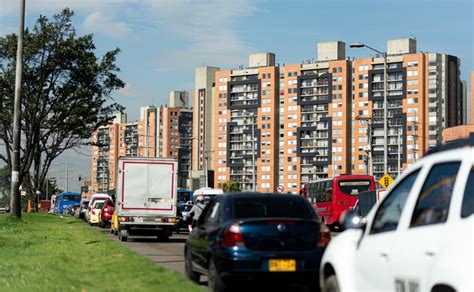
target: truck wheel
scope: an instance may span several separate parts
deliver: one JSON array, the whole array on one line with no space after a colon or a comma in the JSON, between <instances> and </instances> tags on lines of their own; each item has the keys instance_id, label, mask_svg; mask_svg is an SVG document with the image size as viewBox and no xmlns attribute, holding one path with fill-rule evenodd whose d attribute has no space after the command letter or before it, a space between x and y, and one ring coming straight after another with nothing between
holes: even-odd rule
<instances>
[{"instance_id":1,"label":"truck wheel","mask_svg":"<svg viewBox=\"0 0 474 292\"><path fill-rule=\"evenodd\" d=\"M127 242L128 238L127 236L120 236L120 240L123 242Z\"/></svg>"},{"instance_id":2,"label":"truck wheel","mask_svg":"<svg viewBox=\"0 0 474 292\"><path fill-rule=\"evenodd\" d=\"M185 255L185 274L187 278L194 282L199 284L200 280L200 274L194 271L193 268L192 260L190 251L187 248Z\"/></svg>"}]
</instances>

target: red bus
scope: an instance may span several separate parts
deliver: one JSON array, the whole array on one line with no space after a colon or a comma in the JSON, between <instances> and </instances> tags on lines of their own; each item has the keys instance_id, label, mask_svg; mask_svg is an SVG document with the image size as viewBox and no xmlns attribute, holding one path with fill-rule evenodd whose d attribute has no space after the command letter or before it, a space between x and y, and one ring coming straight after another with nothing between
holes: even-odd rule
<instances>
[{"instance_id":1,"label":"red bus","mask_svg":"<svg viewBox=\"0 0 474 292\"><path fill-rule=\"evenodd\" d=\"M374 177L369 175L342 175L333 178L323 179L306 183L304 187L301 189L300 194L306 196L307 198L313 206L323 222L334 228L338 224L341 213L354 206L358 199L358 193L369 190L375 190L376 186L375 185Z\"/></svg>"}]
</instances>

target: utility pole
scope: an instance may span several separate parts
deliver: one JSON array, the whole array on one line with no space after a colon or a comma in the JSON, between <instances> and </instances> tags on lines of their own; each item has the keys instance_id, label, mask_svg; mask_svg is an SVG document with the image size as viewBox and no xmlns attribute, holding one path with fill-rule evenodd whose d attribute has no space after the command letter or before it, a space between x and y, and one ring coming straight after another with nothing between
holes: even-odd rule
<instances>
[{"instance_id":1,"label":"utility pole","mask_svg":"<svg viewBox=\"0 0 474 292\"><path fill-rule=\"evenodd\" d=\"M15 93L14 101L13 126L13 148L12 163L11 186L11 196L10 200L11 210L11 216L21 218L21 207L20 192L19 188L20 182L19 178L20 174L19 172L20 168L20 146L21 124L21 101L22 85L23 63L23 49L25 6L25 0L20 0L20 10L19 29L17 49L16 70Z\"/></svg>"},{"instance_id":2,"label":"utility pole","mask_svg":"<svg viewBox=\"0 0 474 292\"><path fill-rule=\"evenodd\" d=\"M255 193L256 189L256 182L255 163L255 130L254 117L255 117L253 112L251 113L252 125L252 178L253 180L252 189Z\"/></svg>"},{"instance_id":3,"label":"utility pole","mask_svg":"<svg viewBox=\"0 0 474 292\"><path fill-rule=\"evenodd\" d=\"M66 187L66 192L68 192L68 162L67 159L65 165L66 163L66 185L65 183Z\"/></svg>"}]
</instances>

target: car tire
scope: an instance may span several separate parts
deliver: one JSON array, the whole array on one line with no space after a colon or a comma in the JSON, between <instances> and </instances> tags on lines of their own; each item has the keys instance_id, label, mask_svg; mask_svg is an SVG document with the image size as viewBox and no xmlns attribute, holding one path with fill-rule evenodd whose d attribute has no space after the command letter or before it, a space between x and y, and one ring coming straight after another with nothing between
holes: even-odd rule
<instances>
[{"instance_id":1,"label":"car tire","mask_svg":"<svg viewBox=\"0 0 474 292\"><path fill-rule=\"evenodd\" d=\"M325 281L325 283L324 288L322 292L339 292L340 290L337 279L336 275L330 275Z\"/></svg>"},{"instance_id":2,"label":"car tire","mask_svg":"<svg viewBox=\"0 0 474 292\"><path fill-rule=\"evenodd\" d=\"M222 292L227 290L227 288L224 282L219 276L215 265L213 260L211 260L209 265L208 272L208 290L211 292Z\"/></svg>"},{"instance_id":3,"label":"car tire","mask_svg":"<svg viewBox=\"0 0 474 292\"><path fill-rule=\"evenodd\" d=\"M187 249L185 255L185 274L187 278L194 282L199 284L200 280L200 276L201 274L194 271L193 269L193 265L191 255L189 249Z\"/></svg>"}]
</instances>

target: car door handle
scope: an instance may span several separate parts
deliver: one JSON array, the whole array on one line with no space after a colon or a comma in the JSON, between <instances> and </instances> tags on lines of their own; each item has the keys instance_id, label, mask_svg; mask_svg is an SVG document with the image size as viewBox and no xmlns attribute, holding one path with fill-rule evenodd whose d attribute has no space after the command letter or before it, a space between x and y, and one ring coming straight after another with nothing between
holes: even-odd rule
<instances>
[{"instance_id":1,"label":"car door handle","mask_svg":"<svg viewBox=\"0 0 474 292\"><path fill-rule=\"evenodd\" d=\"M389 256L387 251L384 250L380 252L380 256L385 260L388 260Z\"/></svg>"}]
</instances>

